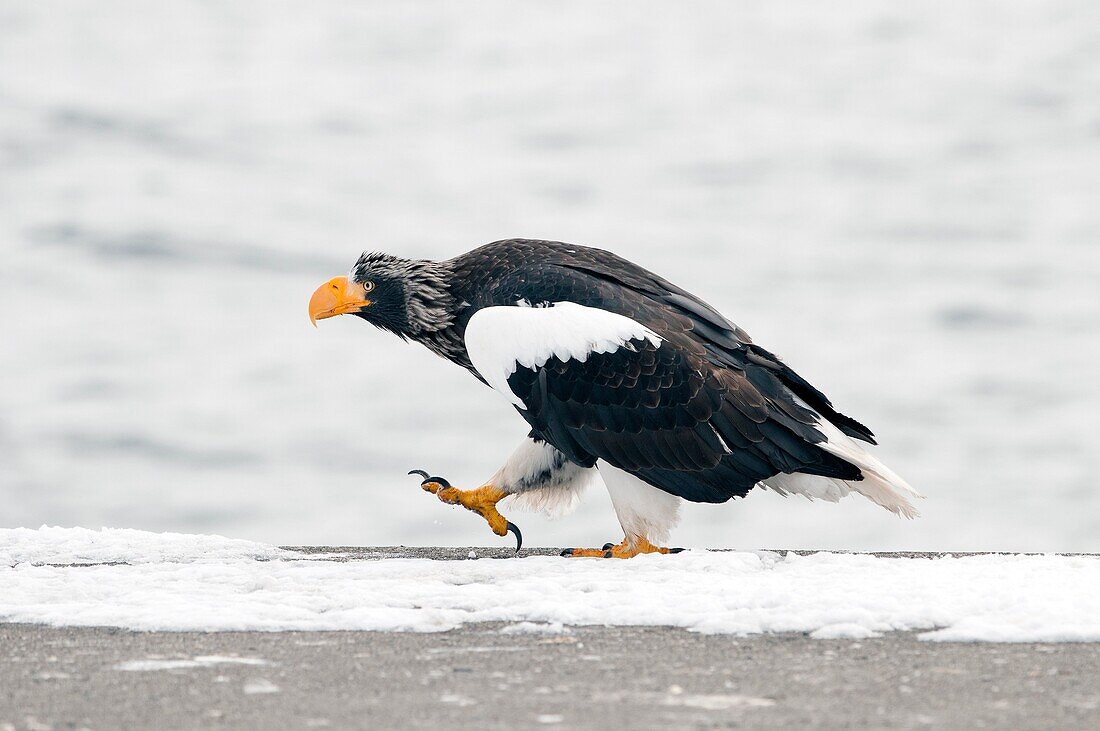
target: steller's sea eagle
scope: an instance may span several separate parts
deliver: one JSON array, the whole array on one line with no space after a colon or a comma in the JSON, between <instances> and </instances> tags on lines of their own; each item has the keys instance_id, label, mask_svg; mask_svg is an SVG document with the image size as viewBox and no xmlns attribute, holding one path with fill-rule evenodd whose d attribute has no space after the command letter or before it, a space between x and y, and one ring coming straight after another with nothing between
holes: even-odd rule
<instances>
[{"instance_id":1,"label":"steller's sea eagle","mask_svg":"<svg viewBox=\"0 0 1100 731\"><path fill-rule=\"evenodd\" d=\"M600 549L568 549L564 555L627 558L641 553L670 552L664 545L677 519L680 500L717 503L744 496L759 483L778 492L835 501L853 491L897 514L911 518L918 514L910 500L921 496L858 442L876 443L869 428L835 410L827 397L704 301L659 276L604 250L557 242L515 239L493 242L447 261L409 260L382 253L363 253L347 277L336 277L315 290L308 307L311 321L351 313L396 335L419 342L438 355L461 366L508 399L530 426L530 434L483 487L463 491L421 470L422 487L446 503L461 505L481 515L497 535L521 532L498 512L496 504L509 495L533 505L571 502L597 469L606 484L625 538Z\"/></svg>"}]
</instances>

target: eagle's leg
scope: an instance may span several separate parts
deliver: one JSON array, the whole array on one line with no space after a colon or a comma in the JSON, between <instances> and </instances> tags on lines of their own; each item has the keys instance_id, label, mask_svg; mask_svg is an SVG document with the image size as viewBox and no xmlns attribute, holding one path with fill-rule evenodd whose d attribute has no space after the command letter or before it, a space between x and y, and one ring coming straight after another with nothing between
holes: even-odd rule
<instances>
[{"instance_id":1,"label":"eagle's leg","mask_svg":"<svg viewBox=\"0 0 1100 731\"><path fill-rule=\"evenodd\" d=\"M652 553L668 554L682 552L682 548L674 548L660 547L653 544L644 537L633 535L628 535L618 544L608 544L599 549L587 549L581 548L565 549L561 555L571 557L624 558L631 558L638 555Z\"/></svg>"},{"instance_id":2,"label":"eagle's leg","mask_svg":"<svg viewBox=\"0 0 1100 731\"><path fill-rule=\"evenodd\" d=\"M433 476L422 470L414 470L409 473L423 476L422 489L434 494L443 502L462 506L482 516L497 535L504 536L510 531L517 537L517 553L522 544L522 535L518 527L504 518L496 508L496 504L506 497L517 497L516 507L522 506L529 509L550 510L561 506L570 507L595 470L572 462L563 454L536 434L531 433L521 443L501 468L482 487L471 490L460 490L451 486L446 479Z\"/></svg>"},{"instance_id":3,"label":"eagle's leg","mask_svg":"<svg viewBox=\"0 0 1100 731\"><path fill-rule=\"evenodd\" d=\"M657 544L667 541L670 530L678 520L680 498L657 488L622 470L600 463L600 473L608 489L617 516L624 532L624 538L619 544L607 545L600 549L567 549L562 552L562 556L617 558L631 558L638 555L654 553L663 554L678 553L684 549L662 547Z\"/></svg>"},{"instance_id":4,"label":"eagle's leg","mask_svg":"<svg viewBox=\"0 0 1100 731\"><path fill-rule=\"evenodd\" d=\"M418 474L425 477L421 484L422 489L435 495L443 502L448 504L459 505L483 517L487 522L491 530L497 535L504 536L510 531L517 537L517 553L522 545L522 534L517 526L504 518L496 508L496 504L502 499L510 494L492 485L486 485L472 490L461 490L450 485L445 478L430 476L422 470L413 470L409 474Z\"/></svg>"}]
</instances>

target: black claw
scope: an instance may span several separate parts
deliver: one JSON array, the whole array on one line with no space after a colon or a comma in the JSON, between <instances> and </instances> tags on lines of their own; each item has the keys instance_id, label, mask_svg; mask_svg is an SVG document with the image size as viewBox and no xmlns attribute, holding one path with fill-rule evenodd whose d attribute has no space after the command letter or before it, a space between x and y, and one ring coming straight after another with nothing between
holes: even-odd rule
<instances>
[{"instance_id":1,"label":"black claw","mask_svg":"<svg viewBox=\"0 0 1100 731\"><path fill-rule=\"evenodd\" d=\"M565 557L572 556L574 551L574 549L570 548L568 548L561 551L560 556Z\"/></svg>"},{"instance_id":2,"label":"black claw","mask_svg":"<svg viewBox=\"0 0 1100 731\"><path fill-rule=\"evenodd\" d=\"M431 482L439 483L444 488L452 487L447 479L437 476L430 476L426 471L417 469L418 470L412 470L407 474L416 474L422 476L423 478L421 485Z\"/></svg>"},{"instance_id":3,"label":"black claw","mask_svg":"<svg viewBox=\"0 0 1100 731\"><path fill-rule=\"evenodd\" d=\"M604 554L603 555L604 558L611 558L613 557L613 553L609 550L605 550Z\"/></svg>"},{"instance_id":4,"label":"black claw","mask_svg":"<svg viewBox=\"0 0 1100 731\"><path fill-rule=\"evenodd\" d=\"M670 548L669 550L669 554L676 554L682 552L683 552L688 549L682 548Z\"/></svg>"},{"instance_id":5,"label":"black claw","mask_svg":"<svg viewBox=\"0 0 1100 731\"><path fill-rule=\"evenodd\" d=\"M517 542L516 553L518 553L522 545L523 538L520 529L514 524L508 521L506 525L507 530L511 532L515 535Z\"/></svg>"},{"instance_id":6,"label":"black claw","mask_svg":"<svg viewBox=\"0 0 1100 731\"><path fill-rule=\"evenodd\" d=\"M608 542L602 546L602 550L606 551L614 547L615 544Z\"/></svg>"}]
</instances>

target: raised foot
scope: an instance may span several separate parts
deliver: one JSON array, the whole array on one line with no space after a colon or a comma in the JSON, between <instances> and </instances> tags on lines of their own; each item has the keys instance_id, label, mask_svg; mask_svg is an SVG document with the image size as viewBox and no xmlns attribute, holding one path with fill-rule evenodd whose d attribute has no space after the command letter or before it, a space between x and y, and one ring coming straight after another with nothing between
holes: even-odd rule
<instances>
[{"instance_id":1,"label":"raised foot","mask_svg":"<svg viewBox=\"0 0 1100 731\"><path fill-rule=\"evenodd\" d=\"M470 490L461 490L452 486L445 478L430 475L424 470L413 470L408 473L422 476L421 488L437 496L440 501L448 504L459 505L482 516L487 522L491 530L497 535L504 536L511 532L515 535L517 541L516 552L522 547L522 533L517 526L504 518L496 509L496 504L508 494L490 485Z\"/></svg>"},{"instance_id":2,"label":"raised foot","mask_svg":"<svg viewBox=\"0 0 1100 731\"><path fill-rule=\"evenodd\" d=\"M618 544L606 544L600 549L571 548L563 550L560 555L566 557L618 558L623 559L630 558L642 554L656 553L663 554L673 554L683 552L684 548L671 548L655 546L646 539L634 537L626 539Z\"/></svg>"}]
</instances>

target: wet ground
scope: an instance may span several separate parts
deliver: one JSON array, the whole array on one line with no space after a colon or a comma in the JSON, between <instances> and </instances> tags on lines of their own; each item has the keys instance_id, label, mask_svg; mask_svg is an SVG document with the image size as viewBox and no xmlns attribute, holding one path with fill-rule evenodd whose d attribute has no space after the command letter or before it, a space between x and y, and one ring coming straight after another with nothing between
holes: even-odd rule
<instances>
[{"instance_id":1,"label":"wet ground","mask_svg":"<svg viewBox=\"0 0 1100 731\"><path fill-rule=\"evenodd\" d=\"M136 633L118 630L1 625L0 728L244 728L527 728L542 724L574 728L723 728L732 726L809 727L1086 728L1100 723L1100 646L1093 644L960 644L920 642L907 633L860 641L813 640L803 636L710 637L668 628L576 627L563 634L502 634L497 625L479 625L441 634L371 633Z\"/></svg>"}]
</instances>

